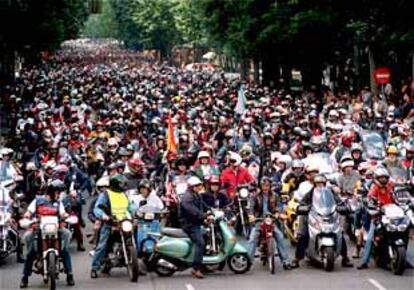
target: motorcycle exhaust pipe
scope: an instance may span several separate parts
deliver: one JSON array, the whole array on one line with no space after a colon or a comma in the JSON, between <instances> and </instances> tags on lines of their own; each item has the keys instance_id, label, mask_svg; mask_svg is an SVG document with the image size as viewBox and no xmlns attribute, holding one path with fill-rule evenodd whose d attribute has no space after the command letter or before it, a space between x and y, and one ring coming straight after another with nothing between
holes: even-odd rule
<instances>
[{"instance_id":1,"label":"motorcycle exhaust pipe","mask_svg":"<svg viewBox=\"0 0 414 290\"><path fill-rule=\"evenodd\" d=\"M177 268L175 265L163 259L159 259L158 261L158 265L162 266L162 267L174 270L178 269Z\"/></svg>"}]
</instances>

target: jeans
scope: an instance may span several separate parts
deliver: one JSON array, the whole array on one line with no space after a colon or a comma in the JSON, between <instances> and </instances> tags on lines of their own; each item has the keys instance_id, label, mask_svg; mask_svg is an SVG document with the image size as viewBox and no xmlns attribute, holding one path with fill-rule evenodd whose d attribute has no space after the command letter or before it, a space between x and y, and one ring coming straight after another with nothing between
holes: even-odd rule
<instances>
[{"instance_id":1,"label":"jeans","mask_svg":"<svg viewBox=\"0 0 414 290\"><path fill-rule=\"evenodd\" d=\"M107 248L107 246L111 233L111 227L107 224L103 224L100 230L98 243L95 249L95 251L92 262L92 271L98 271L100 268L102 260L105 256Z\"/></svg>"},{"instance_id":2,"label":"jeans","mask_svg":"<svg viewBox=\"0 0 414 290\"><path fill-rule=\"evenodd\" d=\"M276 246L282 263L287 263L289 258L287 246L284 237L283 233L275 226L273 232L273 236L276 241ZM260 223L256 223L256 225L252 228L249 239L248 243L249 257L250 255L252 262L254 259L254 257L256 249L260 234Z\"/></svg>"},{"instance_id":3,"label":"jeans","mask_svg":"<svg viewBox=\"0 0 414 290\"><path fill-rule=\"evenodd\" d=\"M194 252L194 256L192 266L195 270L200 270L202 265L203 257L205 246L205 242L204 240L202 226L200 225L196 225L198 226L192 226L188 228L184 228L183 230L188 234L195 248Z\"/></svg>"},{"instance_id":4,"label":"jeans","mask_svg":"<svg viewBox=\"0 0 414 290\"><path fill-rule=\"evenodd\" d=\"M37 233L32 231L28 231L24 234L23 239L27 248L27 256L24 265L23 272L23 276L28 277L30 276L32 272L33 264L39 251L41 250L37 244ZM72 267L71 258L69 252L69 248L71 237L71 232L65 228L60 228L59 231L61 237L62 245L61 253L63 260L63 264L67 273L72 273Z\"/></svg>"},{"instance_id":5,"label":"jeans","mask_svg":"<svg viewBox=\"0 0 414 290\"><path fill-rule=\"evenodd\" d=\"M371 222L367 236L366 242L365 243L363 256L362 261L363 264L368 264L370 259L371 252L372 246L375 230L375 226L372 220Z\"/></svg>"}]
</instances>

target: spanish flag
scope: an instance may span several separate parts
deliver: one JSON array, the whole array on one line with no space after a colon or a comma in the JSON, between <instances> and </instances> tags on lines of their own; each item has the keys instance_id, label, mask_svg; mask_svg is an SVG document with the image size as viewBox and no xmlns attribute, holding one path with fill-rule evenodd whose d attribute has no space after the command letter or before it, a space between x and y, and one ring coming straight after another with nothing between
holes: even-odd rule
<instances>
[{"instance_id":1,"label":"spanish flag","mask_svg":"<svg viewBox=\"0 0 414 290\"><path fill-rule=\"evenodd\" d=\"M168 118L168 122L167 137L166 135L167 141L167 152L177 153L177 145L175 140L174 129L172 122L171 114L169 114Z\"/></svg>"}]
</instances>

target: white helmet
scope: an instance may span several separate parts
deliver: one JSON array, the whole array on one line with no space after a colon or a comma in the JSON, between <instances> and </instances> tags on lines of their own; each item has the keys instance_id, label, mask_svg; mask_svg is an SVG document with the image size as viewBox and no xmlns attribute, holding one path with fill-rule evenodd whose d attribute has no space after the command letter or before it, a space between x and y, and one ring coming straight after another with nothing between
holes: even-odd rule
<instances>
[{"instance_id":1,"label":"white helmet","mask_svg":"<svg viewBox=\"0 0 414 290\"><path fill-rule=\"evenodd\" d=\"M198 155L197 159L206 158L210 158L210 155L208 151L200 151L198 154Z\"/></svg>"},{"instance_id":2,"label":"white helmet","mask_svg":"<svg viewBox=\"0 0 414 290\"><path fill-rule=\"evenodd\" d=\"M55 161L54 160L50 160L45 164L45 168L46 170L49 169L54 169L57 165Z\"/></svg>"},{"instance_id":3,"label":"white helmet","mask_svg":"<svg viewBox=\"0 0 414 290\"><path fill-rule=\"evenodd\" d=\"M292 159L291 156L284 154L286 155L282 155L278 158L278 162L280 162L285 163L287 168L290 167L291 163L292 163Z\"/></svg>"},{"instance_id":4,"label":"white helmet","mask_svg":"<svg viewBox=\"0 0 414 290\"><path fill-rule=\"evenodd\" d=\"M37 169L35 163L33 162L28 162L26 165L26 170L29 171L33 171Z\"/></svg>"},{"instance_id":5,"label":"white helmet","mask_svg":"<svg viewBox=\"0 0 414 290\"><path fill-rule=\"evenodd\" d=\"M188 181L188 185L192 187L198 185L202 184L202 182L198 177L194 176L193 176L189 178Z\"/></svg>"},{"instance_id":6,"label":"white helmet","mask_svg":"<svg viewBox=\"0 0 414 290\"><path fill-rule=\"evenodd\" d=\"M113 138L109 138L107 145L108 143L108 151L112 152L113 153L118 149L119 145L118 146L118 142L115 138L111 137ZM113 147L114 148L109 148L109 147Z\"/></svg>"},{"instance_id":7,"label":"white helmet","mask_svg":"<svg viewBox=\"0 0 414 290\"><path fill-rule=\"evenodd\" d=\"M304 162L298 159L294 159L296 160L293 160L292 164L292 168L303 168L305 167Z\"/></svg>"},{"instance_id":8,"label":"white helmet","mask_svg":"<svg viewBox=\"0 0 414 290\"><path fill-rule=\"evenodd\" d=\"M109 179L106 175L105 177L102 177L97 181L96 186L99 187L109 187Z\"/></svg>"},{"instance_id":9,"label":"white helmet","mask_svg":"<svg viewBox=\"0 0 414 290\"><path fill-rule=\"evenodd\" d=\"M344 169L347 167L352 167L353 169L354 165L355 165L353 160L347 160L341 163L341 168Z\"/></svg>"},{"instance_id":10,"label":"white helmet","mask_svg":"<svg viewBox=\"0 0 414 290\"><path fill-rule=\"evenodd\" d=\"M230 161L234 161L234 165L237 166L239 166L241 164L242 160L241 156L237 153L229 151L229 159Z\"/></svg>"}]
</instances>

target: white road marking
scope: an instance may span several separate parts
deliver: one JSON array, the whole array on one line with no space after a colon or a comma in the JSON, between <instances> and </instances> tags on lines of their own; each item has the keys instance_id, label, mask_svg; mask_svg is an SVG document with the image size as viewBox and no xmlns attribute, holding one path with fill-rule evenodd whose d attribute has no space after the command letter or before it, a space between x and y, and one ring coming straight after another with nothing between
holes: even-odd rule
<instances>
[{"instance_id":1,"label":"white road marking","mask_svg":"<svg viewBox=\"0 0 414 290\"><path fill-rule=\"evenodd\" d=\"M195 288L190 284L186 284L186 289L189 290L195 290Z\"/></svg>"},{"instance_id":2,"label":"white road marking","mask_svg":"<svg viewBox=\"0 0 414 290\"><path fill-rule=\"evenodd\" d=\"M374 279L368 279L369 282L373 285L379 290L388 290L383 286L382 286L379 282Z\"/></svg>"}]
</instances>

